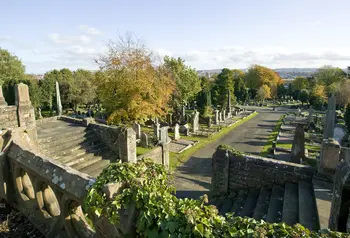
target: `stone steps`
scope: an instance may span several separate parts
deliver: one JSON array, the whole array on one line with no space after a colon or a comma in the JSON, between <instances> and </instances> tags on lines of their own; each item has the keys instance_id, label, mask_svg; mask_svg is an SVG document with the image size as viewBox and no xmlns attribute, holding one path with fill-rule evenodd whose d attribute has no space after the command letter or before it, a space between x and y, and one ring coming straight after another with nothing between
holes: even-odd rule
<instances>
[{"instance_id":1,"label":"stone steps","mask_svg":"<svg viewBox=\"0 0 350 238\"><path fill-rule=\"evenodd\" d=\"M263 187L259 190L255 190L243 189L230 193L230 196L218 198L212 204L216 205L221 214L223 215L229 212L233 212L234 216L251 217L257 220L263 220L272 223L284 222L290 225L293 225L299 223L312 230L318 230L319 228L316 205L316 201L314 195L313 185L311 183L301 181L298 183L287 183L284 185L275 185L271 188L267 187Z\"/></svg>"},{"instance_id":2,"label":"stone steps","mask_svg":"<svg viewBox=\"0 0 350 238\"><path fill-rule=\"evenodd\" d=\"M117 157L102 141L100 141L93 131L88 131L85 127L64 121L54 120L41 125L40 126L38 132L38 138L39 146L43 153L47 155L48 157L79 171L83 172L95 177L99 175L103 169L107 167L110 163L110 161L115 161Z\"/></svg>"}]
</instances>

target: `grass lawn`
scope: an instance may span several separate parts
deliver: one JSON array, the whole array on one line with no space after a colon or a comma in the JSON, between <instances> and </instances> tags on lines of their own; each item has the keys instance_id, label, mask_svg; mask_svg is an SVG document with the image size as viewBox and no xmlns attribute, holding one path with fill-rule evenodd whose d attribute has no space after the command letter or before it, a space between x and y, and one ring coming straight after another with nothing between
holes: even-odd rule
<instances>
[{"instance_id":1,"label":"grass lawn","mask_svg":"<svg viewBox=\"0 0 350 238\"><path fill-rule=\"evenodd\" d=\"M244 119L229 127L224 127L221 131L216 133L210 137L209 138L203 137L198 137L182 136L181 138L189 140L195 140L199 142L194 146L186 150L180 154L170 152L169 157L170 155L170 168L174 168L180 164L186 162L190 157L190 156L201 148L209 144L210 143L215 141L232 130L233 129L254 117L258 114L257 112L252 114Z\"/></svg>"},{"instance_id":2,"label":"grass lawn","mask_svg":"<svg viewBox=\"0 0 350 238\"><path fill-rule=\"evenodd\" d=\"M320 146L311 145L305 144L305 149L311 150L314 151L320 151L321 147L320 149ZM290 143L288 144L277 144L277 147L288 149L291 149L292 148L292 144Z\"/></svg>"},{"instance_id":3,"label":"grass lawn","mask_svg":"<svg viewBox=\"0 0 350 238\"><path fill-rule=\"evenodd\" d=\"M137 156L139 156L148 152L152 150L153 149L148 148L138 147L136 148Z\"/></svg>"},{"instance_id":4,"label":"grass lawn","mask_svg":"<svg viewBox=\"0 0 350 238\"><path fill-rule=\"evenodd\" d=\"M272 146L273 141L275 141L278 133L282 125L283 119L284 119L286 115L282 115L269 137L266 144L265 145L262 150L260 154L261 156L266 157L267 157L269 148L273 147Z\"/></svg>"}]
</instances>

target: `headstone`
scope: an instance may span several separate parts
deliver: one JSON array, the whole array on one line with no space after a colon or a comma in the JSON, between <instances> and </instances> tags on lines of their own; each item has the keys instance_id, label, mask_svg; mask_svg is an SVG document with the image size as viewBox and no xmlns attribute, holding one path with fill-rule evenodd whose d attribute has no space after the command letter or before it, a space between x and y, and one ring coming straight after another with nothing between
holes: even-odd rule
<instances>
[{"instance_id":1,"label":"headstone","mask_svg":"<svg viewBox=\"0 0 350 238\"><path fill-rule=\"evenodd\" d=\"M62 107L60 95L59 84L56 80L56 100L57 110L57 114L60 116L62 113Z\"/></svg>"},{"instance_id":2,"label":"headstone","mask_svg":"<svg viewBox=\"0 0 350 238\"><path fill-rule=\"evenodd\" d=\"M190 135L189 134L189 125L187 124L183 125L181 125L179 131L180 129L180 133L184 134L186 136Z\"/></svg>"},{"instance_id":3,"label":"headstone","mask_svg":"<svg viewBox=\"0 0 350 238\"><path fill-rule=\"evenodd\" d=\"M347 133L346 132L345 128L344 128L340 125L336 125L334 128L333 137L341 146L342 144L342 143L345 138Z\"/></svg>"},{"instance_id":4,"label":"headstone","mask_svg":"<svg viewBox=\"0 0 350 238\"><path fill-rule=\"evenodd\" d=\"M41 112L41 108L39 107L38 109L39 119L42 119L43 118Z\"/></svg>"},{"instance_id":5,"label":"headstone","mask_svg":"<svg viewBox=\"0 0 350 238\"><path fill-rule=\"evenodd\" d=\"M170 140L168 136L168 128L170 127L166 126L165 127L161 127L159 131L160 138L159 136L160 143L166 143L170 141Z\"/></svg>"},{"instance_id":6,"label":"headstone","mask_svg":"<svg viewBox=\"0 0 350 238\"><path fill-rule=\"evenodd\" d=\"M298 117L301 116L301 109L299 107L296 114Z\"/></svg>"},{"instance_id":7,"label":"headstone","mask_svg":"<svg viewBox=\"0 0 350 238\"><path fill-rule=\"evenodd\" d=\"M127 128L126 130L121 133L120 134L118 138L119 150L119 158L124 162L130 163L134 163L137 161L136 144L136 135L135 131L131 128Z\"/></svg>"},{"instance_id":8,"label":"headstone","mask_svg":"<svg viewBox=\"0 0 350 238\"><path fill-rule=\"evenodd\" d=\"M2 85L0 85L0 107L2 107L7 106L7 102L6 102L4 97L3 94Z\"/></svg>"},{"instance_id":9,"label":"headstone","mask_svg":"<svg viewBox=\"0 0 350 238\"><path fill-rule=\"evenodd\" d=\"M179 129L181 128L179 126L176 122L174 129L174 138L175 140L179 140L180 138L180 133Z\"/></svg>"},{"instance_id":10,"label":"headstone","mask_svg":"<svg viewBox=\"0 0 350 238\"><path fill-rule=\"evenodd\" d=\"M222 122L222 112L220 110L219 115L219 122Z\"/></svg>"},{"instance_id":11,"label":"headstone","mask_svg":"<svg viewBox=\"0 0 350 238\"><path fill-rule=\"evenodd\" d=\"M147 148L148 146L148 136L147 134L143 132L144 133L141 133L140 143L142 147Z\"/></svg>"},{"instance_id":12,"label":"headstone","mask_svg":"<svg viewBox=\"0 0 350 238\"><path fill-rule=\"evenodd\" d=\"M301 162L305 157L305 139L304 130L302 125L297 125L296 129L295 130L295 134L292 147L291 154L291 162L300 164Z\"/></svg>"},{"instance_id":13,"label":"headstone","mask_svg":"<svg viewBox=\"0 0 350 238\"><path fill-rule=\"evenodd\" d=\"M231 115L232 113L231 98L230 90L228 90L228 114Z\"/></svg>"},{"instance_id":14,"label":"headstone","mask_svg":"<svg viewBox=\"0 0 350 238\"><path fill-rule=\"evenodd\" d=\"M313 121L313 119L314 109L311 107L310 106L309 113L307 121L308 119L308 123L314 122Z\"/></svg>"},{"instance_id":15,"label":"headstone","mask_svg":"<svg viewBox=\"0 0 350 238\"><path fill-rule=\"evenodd\" d=\"M322 174L333 174L339 163L340 157L340 145L335 139L331 138L329 139L323 139L321 147L320 162L319 160L318 172Z\"/></svg>"},{"instance_id":16,"label":"headstone","mask_svg":"<svg viewBox=\"0 0 350 238\"><path fill-rule=\"evenodd\" d=\"M335 121L335 115L336 103L334 93L328 100L328 105L326 117L326 124L324 128L323 140L324 139L332 138L333 137L333 133Z\"/></svg>"},{"instance_id":17,"label":"headstone","mask_svg":"<svg viewBox=\"0 0 350 238\"><path fill-rule=\"evenodd\" d=\"M222 113L223 113L223 121L227 120L226 119L226 110L224 109Z\"/></svg>"},{"instance_id":18,"label":"headstone","mask_svg":"<svg viewBox=\"0 0 350 238\"><path fill-rule=\"evenodd\" d=\"M186 109L184 105L182 107L182 113L181 117L182 115L182 120L185 120L186 113Z\"/></svg>"},{"instance_id":19,"label":"headstone","mask_svg":"<svg viewBox=\"0 0 350 238\"><path fill-rule=\"evenodd\" d=\"M194 133L198 131L199 129L199 112L197 111L195 111L193 115L193 119L192 123L193 131Z\"/></svg>"},{"instance_id":20,"label":"headstone","mask_svg":"<svg viewBox=\"0 0 350 238\"><path fill-rule=\"evenodd\" d=\"M168 116L168 122L171 127L172 124L172 113L169 113Z\"/></svg>"},{"instance_id":21,"label":"headstone","mask_svg":"<svg viewBox=\"0 0 350 238\"><path fill-rule=\"evenodd\" d=\"M153 127L154 129L154 139L155 137L158 141L160 136L159 134L160 128L160 124L159 123L155 123Z\"/></svg>"},{"instance_id":22,"label":"headstone","mask_svg":"<svg viewBox=\"0 0 350 238\"><path fill-rule=\"evenodd\" d=\"M217 126L219 123L219 110L215 110L215 120L214 122Z\"/></svg>"},{"instance_id":23,"label":"headstone","mask_svg":"<svg viewBox=\"0 0 350 238\"><path fill-rule=\"evenodd\" d=\"M139 139L140 139L141 135L141 128L140 124L139 124L135 122L133 125L133 128L136 134L136 138Z\"/></svg>"}]
</instances>

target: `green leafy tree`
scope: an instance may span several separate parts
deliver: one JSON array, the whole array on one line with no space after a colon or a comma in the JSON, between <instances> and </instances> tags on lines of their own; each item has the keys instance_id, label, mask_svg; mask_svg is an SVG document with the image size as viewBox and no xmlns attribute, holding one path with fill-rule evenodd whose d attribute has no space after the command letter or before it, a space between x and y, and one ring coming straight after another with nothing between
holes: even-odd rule
<instances>
[{"instance_id":1,"label":"green leafy tree","mask_svg":"<svg viewBox=\"0 0 350 238\"><path fill-rule=\"evenodd\" d=\"M235 101L234 90L234 85L233 74L232 70L228 69L229 68L224 68L218 76L215 82L214 83L212 96L214 104L217 106L219 105L223 107L223 108L227 107L228 101L228 89L230 92L231 96L231 100Z\"/></svg>"},{"instance_id":2,"label":"green leafy tree","mask_svg":"<svg viewBox=\"0 0 350 238\"><path fill-rule=\"evenodd\" d=\"M164 59L164 64L165 68L169 71L172 78L176 84L176 87L173 93L172 101L172 105L174 109L178 109L183 105L188 103L190 99L194 98L197 93L201 91L201 82L196 71L190 67L185 65L185 61L180 58L176 58L165 56Z\"/></svg>"},{"instance_id":3,"label":"green leafy tree","mask_svg":"<svg viewBox=\"0 0 350 238\"><path fill-rule=\"evenodd\" d=\"M317 70L314 76L318 85L322 85L326 87L326 91L329 95L330 94L334 91L335 87L335 85L334 84L339 82L343 80L345 77L345 73L339 68L335 68L331 66L325 66Z\"/></svg>"},{"instance_id":4,"label":"green leafy tree","mask_svg":"<svg viewBox=\"0 0 350 238\"><path fill-rule=\"evenodd\" d=\"M300 91L304 89L307 89L309 85L308 84L308 79L304 77L300 77L300 76L294 79L292 83L294 91L295 90L300 90Z\"/></svg>"},{"instance_id":5,"label":"green leafy tree","mask_svg":"<svg viewBox=\"0 0 350 238\"><path fill-rule=\"evenodd\" d=\"M44 106L48 107L50 111L51 116L52 114L53 104L53 100L55 96L55 83L59 77L59 73L60 74L58 70L53 70L46 73L45 74L43 79L39 81L39 86L41 90L41 102L42 102Z\"/></svg>"},{"instance_id":6,"label":"green leafy tree","mask_svg":"<svg viewBox=\"0 0 350 238\"><path fill-rule=\"evenodd\" d=\"M234 78L234 94L237 99L238 100L243 102L247 100L248 96L248 90L245 85L244 80L243 81L244 74L242 71L238 70L233 70Z\"/></svg>"},{"instance_id":7,"label":"green leafy tree","mask_svg":"<svg viewBox=\"0 0 350 238\"><path fill-rule=\"evenodd\" d=\"M211 94L211 84L208 78L203 76L201 77L200 78L201 82L201 86L202 90L198 93L196 98L197 106L200 112L203 114L204 111L206 106L212 107Z\"/></svg>"},{"instance_id":8,"label":"green leafy tree","mask_svg":"<svg viewBox=\"0 0 350 238\"><path fill-rule=\"evenodd\" d=\"M0 85L2 85L3 89L4 97L8 104L14 104L15 99L14 86L17 83L21 80L25 80L25 67L22 63L20 59L16 56L12 54L8 51L4 49L0 48Z\"/></svg>"},{"instance_id":9,"label":"green leafy tree","mask_svg":"<svg viewBox=\"0 0 350 238\"><path fill-rule=\"evenodd\" d=\"M299 99L302 103L303 104L308 102L309 100L309 92L305 89L301 90L301 91L299 95Z\"/></svg>"},{"instance_id":10,"label":"green leafy tree","mask_svg":"<svg viewBox=\"0 0 350 238\"><path fill-rule=\"evenodd\" d=\"M95 79L95 75L90 71L82 69L78 69L73 73L72 78L73 78L70 87L70 100L74 110L77 111L77 108L79 104L83 104L88 105L92 104L96 96L96 88L94 84Z\"/></svg>"},{"instance_id":11,"label":"green leafy tree","mask_svg":"<svg viewBox=\"0 0 350 238\"><path fill-rule=\"evenodd\" d=\"M63 108L68 108L72 104L73 96L74 98L73 85L74 87L73 73L72 71L66 68L63 68L58 72L56 80L59 84L61 101Z\"/></svg>"},{"instance_id":12,"label":"green leafy tree","mask_svg":"<svg viewBox=\"0 0 350 238\"><path fill-rule=\"evenodd\" d=\"M262 85L257 92L257 98L262 101L271 97L271 92L270 87L269 87L266 85Z\"/></svg>"},{"instance_id":13,"label":"green leafy tree","mask_svg":"<svg viewBox=\"0 0 350 238\"><path fill-rule=\"evenodd\" d=\"M284 84L279 84L277 88L277 94L278 98L283 99L281 98L285 98L285 95L286 97L288 91L285 87Z\"/></svg>"}]
</instances>

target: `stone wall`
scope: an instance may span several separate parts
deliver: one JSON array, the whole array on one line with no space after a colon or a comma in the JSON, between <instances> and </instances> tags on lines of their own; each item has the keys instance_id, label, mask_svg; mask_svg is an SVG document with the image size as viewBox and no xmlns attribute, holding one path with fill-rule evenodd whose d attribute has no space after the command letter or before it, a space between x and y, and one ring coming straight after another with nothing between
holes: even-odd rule
<instances>
[{"instance_id":1,"label":"stone wall","mask_svg":"<svg viewBox=\"0 0 350 238\"><path fill-rule=\"evenodd\" d=\"M5 107L0 107L0 129L5 128L14 128L18 127L17 112L17 107L15 106L3 106Z\"/></svg>"},{"instance_id":2,"label":"stone wall","mask_svg":"<svg viewBox=\"0 0 350 238\"><path fill-rule=\"evenodd\" d=\"M213 156L212 161L213 168L212 175L212 188L214 193L227 193L231 190L243 188L259 188L262 186L272 186L275 184L284 184L287 182L296 182L302 180L311 181L316 171L313 167L270 159L257 156L241 154L241 153L235 151L231 148L223 146L219 146Z\"/></svg>"},{"instance_id":3,"label":"stone wall","mask_svg":"<svg viewBox=\"0 0 350 238\"><path fill-rule=\"evenodd\" d=\"M139 160L143 158L151 158L153 162L160 164L162 164L166 167L168 168L169 166L169 143L165 144L163 144L159 146L156 147L152 150L151 151L139 156L138 157L137 159Z\"/></svg>"},{"instance_id":4,"label":"stone wall","mask_svg":"<svg viewBox=\"0 0 350 238\"><path fill-rule=\"evenodd\" d=\"M89 123L87 129L93 131L99 139L105 144L114 152L117 154L119 154L118 138L122 131L122 127L116 127L98 124L94 123Z\"/></svg>"}]
</instances>

